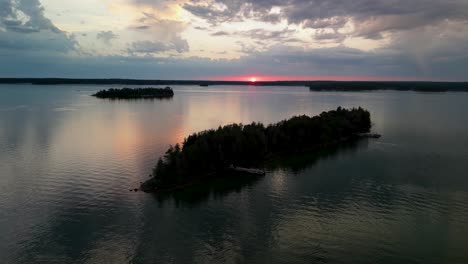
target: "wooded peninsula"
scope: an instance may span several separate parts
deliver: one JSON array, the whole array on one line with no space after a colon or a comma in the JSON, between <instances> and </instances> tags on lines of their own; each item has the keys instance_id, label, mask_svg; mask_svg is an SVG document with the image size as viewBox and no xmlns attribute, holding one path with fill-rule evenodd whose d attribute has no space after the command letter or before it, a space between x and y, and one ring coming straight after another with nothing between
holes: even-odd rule
<instances>
[{"instance_id":1,"label":"wooded peninsula","mask_svg":"<svg viewBox=\"0 0 468 264\"><path fill-rule=\"evenodd\" d=\"M109 99L151 99L156 98L160 99L165 98L173 98L174 94L173 90L169 87L164 88L134 88L136 89L128 88L116 89L102 90L92 95L98 98Z\"/></svg>"},{"instance_id":2,"label":"wooded peninsula","mask_svg":"<svg viewBox=\"0 0 468 264\"><path fill-rule=\"evenodd\" d=\"M141 184L141 190L148 192L154 192L175 189L189 185L194 182L198 182L206 178L220 178L224 176L229 168L242 167L259 168L269 159L277 156L317 151L326 147L350 140L370 131L371 125L370 113L362 108L344 109L340 107L332 111L324 112L317 116L311 117L305 115L301 116L296 116L278 123L266 126L260 123L252 123L247 125L233 124L193 134L184 140L182 145L170 146L163 157L159 159L152 172L151 179Z\"/></svg>"}]
</instances>

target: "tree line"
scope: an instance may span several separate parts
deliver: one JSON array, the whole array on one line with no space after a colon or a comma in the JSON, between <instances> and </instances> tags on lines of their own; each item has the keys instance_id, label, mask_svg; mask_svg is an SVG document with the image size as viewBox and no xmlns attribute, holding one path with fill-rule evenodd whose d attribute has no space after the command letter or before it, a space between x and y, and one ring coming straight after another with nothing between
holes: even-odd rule
<instances>
[{"instance_id":1,"label":"tree line","mask_svg":"<svg viewBox=\"0 0 468 264\"><path fill-rule=\"evenodd\" d=\"M435 82L407 82L399 81L401 82L367 81L351 81L347 82L337 81L316 81L307 85L311 91L368 91L385 90L406 91L429 92L446 92L450 91L457 92L468 92L468 83L459 82L461 83Z\"/></svg>"},{"instance_id":2,"label":"tree line","mask_svg":"<svg viewBox=\"0 0 468 264\"><path fill-rule=\"evenodd\" d=\"M169 87L164 88L128 88L116 89L112 88L107 90L101 90L96 93L92 95L99 98L110 99L127 99L150 98L170 98L174 96L174 91Z\"/></svg>"}]
</instances>

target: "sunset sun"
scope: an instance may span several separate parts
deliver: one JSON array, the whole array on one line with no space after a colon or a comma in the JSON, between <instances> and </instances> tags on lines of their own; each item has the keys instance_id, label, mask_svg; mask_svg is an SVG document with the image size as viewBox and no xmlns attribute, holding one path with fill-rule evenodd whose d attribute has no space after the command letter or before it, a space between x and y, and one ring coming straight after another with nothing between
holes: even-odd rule
<instances>
[{"instance_id":1,"label":"sunset sun","mask_svg":"<svg viewBox=\"0 0 468 264\"><path fill-rule=\"evenodd\" d=\"M255 77L251 77L250 80L250 82L256 82L257 80L257 78Z\"/></svg>"}]
</instances>

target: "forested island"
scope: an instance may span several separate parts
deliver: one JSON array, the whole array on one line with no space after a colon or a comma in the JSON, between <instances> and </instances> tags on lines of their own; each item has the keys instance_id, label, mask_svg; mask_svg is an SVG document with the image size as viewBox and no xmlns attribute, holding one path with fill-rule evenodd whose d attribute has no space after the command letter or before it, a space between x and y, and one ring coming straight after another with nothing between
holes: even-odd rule
<instances>
[{"instance_id":1,"label":"forested island","mask_svg":"<svg viewBox=\"0 0 468 264\"><path fill-rule=\"evenodd\" d=\"M98 98L109 99L151 99L155 98L159 99L166 98L173 98L174 94L173 90L169 87L164 88L133 88L135 89L130 88L114 89L102 90L92 95Z\"/></svg>"},{"instance_id":2,"label":"forested island","mask_svg":"<svg viewBox=\"0 0 468 264\"><path fill-rule=\"evenodd\" d=\"M247 125L233 124L193 134L184 140L182 145L170 146L163 157L159 159L152 172L151 179L141 184L141 191L151 192L177 189L200 181L206 178L223 178L229 168L242 167L259 168L268 160L282 155L286 155L313 152L346 141L350 140L370 131L371 125L370 113L362 108L344 109L340 107L332 111L324 112L317 116L311 117L305 115L293 117L290 119L266 126L260 123L252 123Z\"/></svg>"}]
</instances>

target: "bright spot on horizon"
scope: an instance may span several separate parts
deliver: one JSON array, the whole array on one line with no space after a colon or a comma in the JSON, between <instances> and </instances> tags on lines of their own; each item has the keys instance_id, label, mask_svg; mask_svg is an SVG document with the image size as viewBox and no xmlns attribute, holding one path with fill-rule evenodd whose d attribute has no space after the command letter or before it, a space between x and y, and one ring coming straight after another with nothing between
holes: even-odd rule
<instances>
[{"instance_id":1,"label":"bright spot on horizon","mask_svg":"<svg viewBox=\"0 0 468 264\"><path fill-rule=\"evenodd\" d=\"M250 80L250 82L256 82L257 80L257 78L255 77L251 77Z\"/></svg>"}]
</instances>

